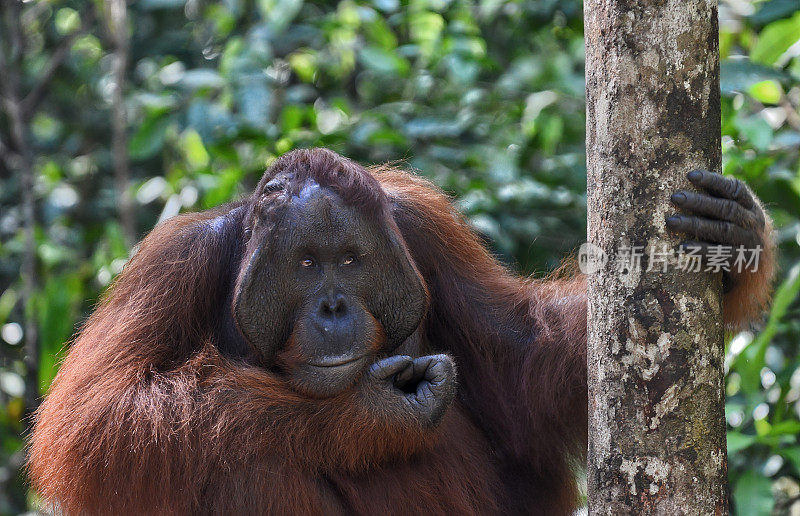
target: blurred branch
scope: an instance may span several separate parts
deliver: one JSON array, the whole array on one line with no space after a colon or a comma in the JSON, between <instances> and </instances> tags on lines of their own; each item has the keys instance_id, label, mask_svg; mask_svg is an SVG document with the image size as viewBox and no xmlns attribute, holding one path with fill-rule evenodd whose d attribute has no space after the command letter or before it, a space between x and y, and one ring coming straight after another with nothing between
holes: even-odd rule
<instances>
[{"instance_id":1,"label":"blurred branch","mask_svg":"<svg viewBox=\"0 0 800 516\"><path fill-rule=\"evenodd\" d=\"M107 0L107 23L114 46L113 69L114 83L112 109L113 120L112 149L115 173L115 179L118 201L118 209L121 224L126 241L129 247L135 243L136 237L135 219L133 209L132 200L129 192L130 170L128 155L127 115L124 95L127 77L126 73L130 51L130 41L128 29L128 20L126 0Z\"/></svg>"},{"instance_id":2,"label":"blurred branch","mask_svg":"<svg viewBox=\"0 0 800 516\"><path fill-rule=\"evenodd\" d=\"M21 31L21 11L22 3L18 0L2 0L5 28L7 33L9 50L7 60L3 59L0 77L5 96L4 104L9 122L12 142L19 156L15 164L20 174L24 243L23 255L20 270L22 284L21 299L24 309L24 356L26 389L25 393L26 411L31 414L39 403L39 350L38 333L33 297L37 289L35 228L36 222L34 188L33 154L29 140L29 114L24 113L23 104L19 93L22 71L22 59L24 51L24 40Z\"/></svg>"},{"instance_id":3,"label":"blurred branch","mask_svg":"<svg viewBox=\"0 0 800 516\"><path fill-rule=\"evenodd\" d=\"M87 33L95 17L93 9L87 13L83 18L82 25L80 29L61 40L48 61L41 76L22 102L23 113L29 116L33 114L44 96L51 81L66 59L72 46L77 38Z\"/></svg>"},{"instance_id":4,"label":"blurred branch","mask_svg":"<svg viewBox=\"0 0 800 516\"><path fill-rule=\"evenodd\" d=\"M796 131L800 131L800 115L798 115L798 109L785 95L782 100L781 105L784 109L786 114L786 118L787 122L792 129Z\"/></svg>"},{"instance_id":5,"label":"blurred branch","mask_svg":"<svg viewBox=\"0 0 800 516\"><path fill-rule=\"evenodd\" d=\"M82 18L82 24L80 28L60 41L47 62L42 73L26 96L20 100L18 90L21 77L22 56L24 49L24 40L20 30L22 23L22 17L18 3L14 0L2 0L3 10L7 13L6 22L10 41L7 42L11 50L10 54L12 58L10 63L5 63L0 56L0 68L7 70L9 66L15 66L11 76L0 75L0 82L11 83L5 85L5 90L14 89L17 93L19 108L24 120L29 120L35 112L53 78L66 59L72 46L77 38L87 33L95 19L95 10L89 10ZM18 25L13 27L9 25L8 16L16 10L15 21ZM5 96L9 96L8 91Z\"/></svg>"},{"instance_id":6,"label":"blurred branch","mask_svg":"<svg viewBox=\"0 0 800 516\"><path fill-rule=\"evenodd\" d=\"M2 103L8 120L10 135L9 140L15 152L14 160L10 149L3 145L0 149L0 156L8 168L19 172L22 203L23 233L24 246L20 269L21 284L21 300L24 311L24 361L26 372L25 409L30 415L39 404L39 375L40 349L34 295L38 288L38 279L36 274L37 258L35 235L36 220L34 155L30 140L30 122L54 77L65 61L75 40L87 32L96 18L93 10L83 16L82 27L60 41L50 56L41 75L36 78L34 85L25 96L20 90L23 82L25 44L22 2L18 0L0 0L2 8L4 29L4 42L8 50L0 53L0 85L3 94Z\"/></svg>"},{"instance_id":7,"label":"blurred branch","mask_svg":"<svg viewBox=\"0 0 800 516\"><path fill-rule=\"evenodd\" d=\"M0 164L3 168L1 171L5 173L13 168L13 161L16 155L4 144L2 140L0 140Z\"/></svg>"}]
</instances>

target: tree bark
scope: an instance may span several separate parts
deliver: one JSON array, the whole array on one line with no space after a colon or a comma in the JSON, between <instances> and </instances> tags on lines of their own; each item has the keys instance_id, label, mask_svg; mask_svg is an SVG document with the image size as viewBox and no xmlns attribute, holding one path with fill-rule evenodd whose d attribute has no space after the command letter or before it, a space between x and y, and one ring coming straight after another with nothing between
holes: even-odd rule
<instances>
[{"instance_id":1,"label":"tree bark","mask_svg":"<svg viewBox=\"0 0 800 516\"><path fill-rule=\"evenodd\" d=\"M671 192L690 187L685 174L694 169L718 171L721 166L719 72L717 4L715 0L585 0L589 241L608 256L589 277L588 367L589 405L589 513L594 514L726 514L728 509L726 440L724 418L723 361L724 354L720 279L708 273L682 271L675 257L669 258L666 272L662 272L664 251L676 250L678 241L666 233L665 218L675 211L668 200ZM635 264L638 251L642 254L640 268Z\"/></svg>"}]
</instances>

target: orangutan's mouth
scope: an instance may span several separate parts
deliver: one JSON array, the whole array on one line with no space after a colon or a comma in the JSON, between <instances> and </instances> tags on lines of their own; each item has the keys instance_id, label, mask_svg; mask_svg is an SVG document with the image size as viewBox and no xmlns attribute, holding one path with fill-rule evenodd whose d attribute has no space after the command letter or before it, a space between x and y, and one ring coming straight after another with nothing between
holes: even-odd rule
<instances>
[{"instance_id":1,"label":"orangutan's mouth","mask_svg":"<svg viewBox=\"0 0 800 516\"><path fill-rule=\"evenodd\" d=\"M346 374L351 373L354 375L360 369L362 369L368 357L364 355L354 357L350 356L340 356L327 358L311 362L307 362L308 366L322 370L326 374Z\"/></svg>"},{"instance_id":2,"label":"orangutan's mouth","mask_svg":"<svg viewBox=\"0 0 800 516\"><path fill-rule=\"evenodd\" d=\"M340 356L325 358L321 360L315 361L309 361L308 364L317 367L336 367L346 365L366 358L366 355L360 355L355 357L349 356Z\"/></svg>"}]
</instances>

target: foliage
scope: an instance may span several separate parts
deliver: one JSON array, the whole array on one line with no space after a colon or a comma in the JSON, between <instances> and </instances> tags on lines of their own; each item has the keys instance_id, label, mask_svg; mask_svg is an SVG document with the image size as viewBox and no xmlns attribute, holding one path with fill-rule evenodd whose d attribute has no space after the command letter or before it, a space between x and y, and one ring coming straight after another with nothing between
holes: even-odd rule
<instances>
[{"instance_id":1,"label":"foliage","mask_svg":"<svg viewBox=\"0 0 800 516\"><path fill-rule=\"evenodd\" d=\"M581 3L574 0L406 0L345 0L338 3L296 0L139 0L128 5L131 51L123 97L129 130L128 151L138 239L158 221L180 212L216 206L248 191L273 158L295 147L326 146L366 163L401 160L453 194L466 216L503 260L525 273L544 273L585 239L584 89ZM800 493L800 357L795 343L800 339L800 113L800 10L794 0L770 0L757 3L730 0L721 4L724 171L747 180L767 204L779 229L782 263L775 303L763 330L735 335L728 346L728 407L730 463L733 496L741 514L766 514L777 504L784 511ZM106 26L107 7L99 0L39 0L23 4L21 30L26 44L21 65L21 87L31 89L66 37L70 46L29 126L34 153L38 286L30 307L36 318L42 355L37 376L45 393L67 341L130 255L125 233L119 222L112 156L113 41ZM20 180L7 111L0 111L0 322L2 328L0 380L0 513L16 513L33 503L20 474L25 411L21 337L23 314L19 268L24 258Z\"/></svg>"}]
</instances>

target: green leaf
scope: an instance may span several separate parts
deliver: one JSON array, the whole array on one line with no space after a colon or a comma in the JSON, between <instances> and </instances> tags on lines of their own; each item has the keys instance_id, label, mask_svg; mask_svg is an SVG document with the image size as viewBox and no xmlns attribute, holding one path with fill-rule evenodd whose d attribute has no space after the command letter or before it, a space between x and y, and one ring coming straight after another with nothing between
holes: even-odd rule
<instances>
[{"instance_id":1,"label":"green leaf","mask_svg":"<svg viewBox=\"0 0 800 516\"><path fill-rule=\"evenodd\" d=\"M760 4L760 8L753 14L749 18L752 24L762 26L779 19L785 18L791 15L800 9L796 0L770 0Z\"/></svg>"},{"instance_id":2,"label":"green leaf","mask_svg":"<svg viewBox=\"0 0 800 516\"><path fill-rule=\"evenodd\" d=\"M452 118L440 117L442 118L424 117L420 117L408 121L405 126L405 130L406 134L413 138L423 139L441 137L455 137L461 134L463 130L462 124Z\"/></svg>"},{"instance_id":3,"label":"green leaf","mask_svg":"<svg viewBox=\"0 0 800 516\"><path fill-rule=\"evenodd\" d=\"M104 229L104 236L106 244L109 247L110 253L109 259L120 259L128 257L128 249L122 229L119 223L115 220L111 220L106 223Z\"/></svg>"},{"instance_id":4,"label":"green leaf","mask_svg":"<svg viewBox=\"0 0 800 516\"><path fill-rule=\"evenodd\" d=\"M773 425L770 432L770 436L791 435L795 435L800 433L800 421L794 420L787 420Z\"/></svg>"},{"instance_id":5,"label":"green leaf","mask_svg":"<svg viewBox=\"0 0 800 516\"><path fill-rule=\"evenodd\" d=\"M317 68L316 55L309 51L302 51L300 52L296 52L290 55L288 60L292 69L303 82L313 82Z\"/></svg>"},{"instance_id":6,"label":"green leaf","mask_svg":"<svg viewBox=\"0 0 800 516\"><path fill-rule=\"evenodd\" d=\"M411 40L421 44L431 44L436 41L439 37L445 24L444 20L439 13L423 11L412 15L409 20Z\"/></svg>"},{"instance_id":7,"label":"green leaf","mask_svg":"<svg viewBox=\"0 0 800 516\"><path fill-rule=\"evenodd\" d=\"M369 42L383 49L390 50L397 46L397 38L383 18L376 18L376 19L364 27Z\"/></svg>"},{"instance_id":8,"label":"green leaf","mask_svg":"<svg viewBox=\"0 0 800 516\"><path fill-rule=\"evenodd\" d=\"M768 149L773 137L774 133L772 128L764 119L756 115L751 116L736 118L734 122L735 126L751 145L760 151L764 151Z\"/></svg>"},{"instance_id":9,"label":"green leaf","mask_svg":"<svg viewBox=\"0 0 800 516\"><path fill-rule=\"evenodd\" d=\"M137 8L145 10L172 9L174 9L185 6L186 0L139 0L136 5Z\"/></svg>"},{"instance_id":10,"label":"green leaf","mask_svg":"<svg viewBox=\"0 0 800 516\"><path fill-rule=\"evenodd\" d=\"M720 75L720 88L723 93L728 94L747 91L749 87L757 83L768 80L773 80L782 83L786 83L790 81L790 76L783 71L756 63L754 63L746 59L722 60Z\"/></svg>"},{"instance_id":11,"label":"green leaf","mask_svg":"<svg viewBox=\"0 0 800 516\"><path fill-rule=\"evenodd\" d=\"M224 5L214 4L208 6L206 14L206 19L212 22L215 29L216 34L221 37L227 36L235 27L236 23L236 19Z\"/></svg>"},{"instance_id":12,"label":"green leaf","mask_svg":"<svg viewBox=\"0 0 800 516\"><path fill-rule=\"evenodd\" d=\"M760 387L760 372L764 364L764 360L767 348L777 332L780 323L786 314L790 306L800 294L800 262L797 262L790 270L786 278L777 289L766 325L756 338L739 354L734 364L741 374L743 388L749 392L754 392Z\"/></svg>"},{"instance_id":13,"label":"green leaf","mask_svg":"<svg viewBox=\"0 0 800 516\"><path fill-rule=\"evenodd\" d=\"M727 434L727 449L729 454L734 454L750 446L756 441L756 437L754 436L742 434L734 431L729 431Z\"/></svg>"},{"instance_id":14,"label":"green leaf","mask_svg":"<svg viewBox=\"0 0 800 516\"><path fill-rule=\"evenodd\" d=\"M733 491L734 507L734 514L738 516L769 516L774 505L774 501L771 492L771 481L758 473L751 471L745 471L736 483Z\"/></svg>"},{"instance_id":15,"label":"green leaf","mask_svg":"<svg viewBox=\"0 0 800 516\"><path fill-rule=\"evenodd\" d=\"M792 446L779 450L779 454L789 461L795 469L796 473L800 474L800 446Z\"/></svg>"},{"instance_id":16,"label":"green leaf","mask_svg":"<svg viewBox=\"0 0 800 516\"><path fill-rule=\"evenodd\" d=\"M208 166L210 159L209 155L204 146L200 136L194 129L188 129L185 132L181 143L187 163L191 168L196 170Z\"/></svg>"},{"instance_id":17,"label":"green leaf","mask_svg":"<svg viewBox=\"0 0 800 516\"><path fill-rule=\"evenodd\" d=\"M397 10L399 6L399 0L373 0L373 4L379 9L383 11L390 12Z\"/></svg>"},{"instance_id":18,"label":"green leaf","mask_svg":"<svg viewBox=\"0 0 800 516\"><path fill-rule=\"evenodd\" d=\"M795 15L788 19L779 20L771 23L765 27L759 35L756 44L752 49L750 55L753 61L771 65L775 63L784 52L800 39L800 12L797 12Z\"/></svg>"},{"instance_id":19,"label":"green leaf","mask_svg":"<svg viewBox=\"0 0 800 516\"><path fill-rule=\"evenodd\" d=\"M779 84L772 80L765 80L752 85L748 90L748 93L757 100L765 104L777 104L781 100L783 92Z\"/></svg>"},{"instance_id":20,"label":"green leaf","mask_svg":"<svg viewBox=\"0 0 800 516\"><path fill-rule=\"evenodd\" d=\"M359 58L364 66L380 74L399 76L406 76L410 67L408 61L393 52L375 47L368 47L361 50L359 54Z\"/></svg>"},{"instance_id":21,"label":"green leaf","mask_svg":"<svg viewBox=\"0 0 800 516\"><path fill-rule=\"evenodd\" d=\"M241 84L238 88L236 98L239 110L244 119L250 124L255 127L264 127L269 121L269 117L273 98L273 94L268 81L263 75L257 74L251 74L241 79Z\"/></svg>"},{"instance_id":22,"label":"green leaf","mask_svg":"<svg viewBox=\"0 0 800 516\"><path fill-rule=\"evenodd\" d=\"M262 16L268 23L270 29L276 33L284 31L291 21L296 17L303 5L303 0L258 0L256 4Z\"/></svg>"},{"instance_id":23,"label":"green leaf","mask_svg":"<svg viewBox=\"0 0 800 516\"><path fill-rule=\"evenodd\" d=\"M42 290L37 296L37 317L39 325L41 354L39 368L39 380L42 393L46 391L55 375L60 355L65 348L65 344L74 331L74 324L83 295L82 283L80 275L73 273L62 275L53 275L49 276Z\"/></svg>"},{"instance_id":24,"label":"green leaf","mask_svg":"<svg viewBox=\"0 0 800 516\"><path fill-rule=\"evenodd\" d=\"M0 296L0 327L7 322L8 318L16 304L19 297L16 291L11 288L7 288Z\"/></svg>"},{"instance_id":25,"label":"green leaf","mask_svg":"<svg viewBox=\"0 0 800 516\"><path fill-rule=\"evenodd\" d=\"M149 158L158 153L163 147L167 128L170 122L168 117L147 118L139 127L133 135L129 143L129 153L131 158L135 160L141 160Z\"/></svg>"},{"instance_id":26,"label":"green leaf","mask_svg":"<svg viewBox=\"0 0 800 516\"><path fill-rule=\"evenodd\" d=\"M766 419L756 419L754 422L754 426L756 430L756 433L760 441L762 441L771 436L772 426Z\"/></svg>"},{"instance_id":27,"label":"green leaf","mask_svg":"<svg viewBox=\"0 0 800 516\"><path fill-rule=\"evenodd\" d=\"M80 28L81 21L79 13L73 9L65 6L57 11L54 20L56 29L59 34L66 35L73 33Z\"/></svg>"},{"instance_id":28,"label":"green leaf","mask_svg":"<svg viewBox=\"0 0 800 516\"><path fill-rule=\"evenodd\" d=\"M219 74L215 70L207 69L196 69L185 71L179 82L181 86L191 90L194 90L204 88L220 88L225 85L225 82Z\"/></svg>"},{"instance_id":29,"label":"green leaf","mask_svg":"<svg viewBox=\"0 0 800 516\"><path fill-rule=\"evenodd\" d=\"M202 200L202 204L205 209L220 205L230 200L237 192L237 188L244 174L240 168L229 168L214 176L216 184L205 193Z\"/></svg>"},{"instance_id":30,"label":"green leaf","mask_svg":"<svg viewBox=\"0 0 800 516\"><path fill-rule=\"evenodd\" d=\"M91 34L85 34L77 39L73 45L71 51L72 54L88 62L93 63L103 56L102 45L98 38Z\"/></svg>"},{"instance_id":31,"label":"green leaf","mask_svg":"<svg viewBox=\"0 0 800 516\"><path fill-rule=\"evenodd\" d=\"M304 114L303 108L295 105L287 105L281 114L281 126L284 133L288 133L288 132L299 128L303 122Z\"/></svg>"}]
</instances>

